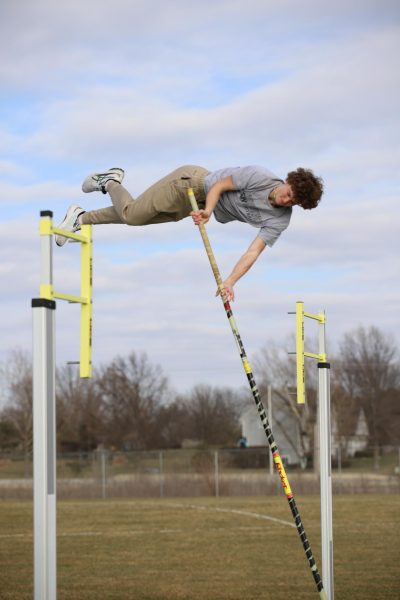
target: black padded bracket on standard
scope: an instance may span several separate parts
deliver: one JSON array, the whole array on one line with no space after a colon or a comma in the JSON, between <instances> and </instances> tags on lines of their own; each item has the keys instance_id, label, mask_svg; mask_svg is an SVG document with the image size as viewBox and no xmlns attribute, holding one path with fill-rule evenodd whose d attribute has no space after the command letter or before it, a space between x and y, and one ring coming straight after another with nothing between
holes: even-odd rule
<instances>
[{"instance_id":1,"label":"black padded bracket on standard","mask_svg":"<svg viewBox=\"0 0 400 600\"><path fill-rule=\"evenodd\" d=\"M53 300L51 300L43 298L34 298L36 299L32 299L31 304L32 308L43 307L51 309L56 309L56 302Z\"/></svg>"}]
</instances>

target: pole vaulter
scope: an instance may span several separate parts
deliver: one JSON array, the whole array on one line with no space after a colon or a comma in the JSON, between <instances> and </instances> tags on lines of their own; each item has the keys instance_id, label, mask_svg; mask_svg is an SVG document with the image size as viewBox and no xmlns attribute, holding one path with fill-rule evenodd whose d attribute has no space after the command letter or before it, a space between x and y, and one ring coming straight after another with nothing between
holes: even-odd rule
<instances>
[{"instance_id":1,"label":"pole vaulter","mask_svg":"<svg viewBox=\"0 0 400 600\"><path fill-rule=\"evenodd\" d=\"M268 418L260 397L254 378L232 311L229 301L225 301L223 283L204 224L200 222L198 226L217 285L222 302L234 336L248 381L269 445L281 482L284 491L288 501L297 530L299 535L321 600L327 600L327 596L306 534L284 466L269 423ZM192 188L188 187L188 195L193 211L198 211L199 208Z\"/></svg>"}]
</instances>

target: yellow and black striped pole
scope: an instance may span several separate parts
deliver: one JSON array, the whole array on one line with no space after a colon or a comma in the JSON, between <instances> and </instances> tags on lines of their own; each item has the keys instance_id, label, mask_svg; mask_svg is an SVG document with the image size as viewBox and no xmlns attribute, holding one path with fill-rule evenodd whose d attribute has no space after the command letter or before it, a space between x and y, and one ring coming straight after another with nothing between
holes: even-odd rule
<instances>
[{"instance_id":1,"label":"yellow and black striped pole","mask_svg":"<svg viewBox=\"0 0 400 600\"><path fill-rule=\"evenodd\" d=\"M289 504L295 524L303 546L321 600L327 600L327 596L307 537L284 466L270 426L266 412L262 403L246 353L229 303L224 297L223 289L223 283L209 240L204 224L200 223L199 229L220 294L226 314L230 324L240 355L242 362L259 415L263 425L276 468L280 477L281 483ZM195 196L192 188L188 188L188 195L193 211L199 210Z\"/></svg>"}]
</instances>

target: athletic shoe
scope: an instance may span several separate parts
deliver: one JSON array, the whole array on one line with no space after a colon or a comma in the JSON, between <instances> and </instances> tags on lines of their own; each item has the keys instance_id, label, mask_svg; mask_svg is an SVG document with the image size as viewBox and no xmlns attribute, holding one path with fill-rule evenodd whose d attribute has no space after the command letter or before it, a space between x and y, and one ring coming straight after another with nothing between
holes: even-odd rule
<instances>
[{"instance_id":1,"label":"athletic shoe","mask_svg":"<svg viewBox=\"0 0 400 600\"><path fill-rule=\"evenodd\" d=\"M118 183L121 183L124 177L124 170L120 168L112 168L103 173L94 173L86 177L82 184L82 188L83 192L88 193L96 191L100 191L105 194L107 193L105 187L108 181L114 181Z\"/></svg>"},{"instance_id":2,"label":"athletic shoe","mask_svg":"<svg viewBox=\"0 0 400 600\"><path fill-rule=\"evenodd\" d=\"M85 211L80 207L76 205L71 205L68 209L66 214L63 220L57 228L63 229L70 232L75 232L80 230L80 225L78 220L80 215L82 215ZM55 241L57 245L61 247L67 242L68 238L58 234L55 237Z\"/></svg>"}]
</instances>

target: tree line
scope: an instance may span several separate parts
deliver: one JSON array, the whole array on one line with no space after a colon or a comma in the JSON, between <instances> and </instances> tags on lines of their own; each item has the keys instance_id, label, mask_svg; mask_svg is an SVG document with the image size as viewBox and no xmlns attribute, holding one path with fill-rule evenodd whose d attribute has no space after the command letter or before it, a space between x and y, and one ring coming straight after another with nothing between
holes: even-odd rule
<instances>
[{"instance_id":1,"label":"tree line","mask_svg":"<svg viewBox=\"0 0 400 600\"><path fill-rule=\"evenodd\" d=\"M190 439L204 446L236 446L241 434L239 416L253 400L247 387L237 390L198 384L185 394L176 394L171 387L167 375L144 354L133 351L127 356L116 358L95 370L93 379L80 379L76 369L67 365L56 369L56 413L57 443L59 452L89 452L101 446L124 451L155 449L179 448ZM400 444L400 360L394 340L375 327L359 328L343 336L335 356L331 356L331 408L337 435L345 441L353 435L357 418L362 410L367 424L368 442L371 446ZM284 345L268 345L253 359L254 373L265 407L268 385L272 386L274 407L279 406L282 413L288 412L298 422L305 455L313 445L314 427L317 417L317 371L314 361L306 363L307 404L298 407L294 392L296 384L294 359L286 354L294 345L294 339L288 339ZM32 452L32 364L30 354L14 349L1 367L0 452Z\"/></svg>"}]
</instances>

